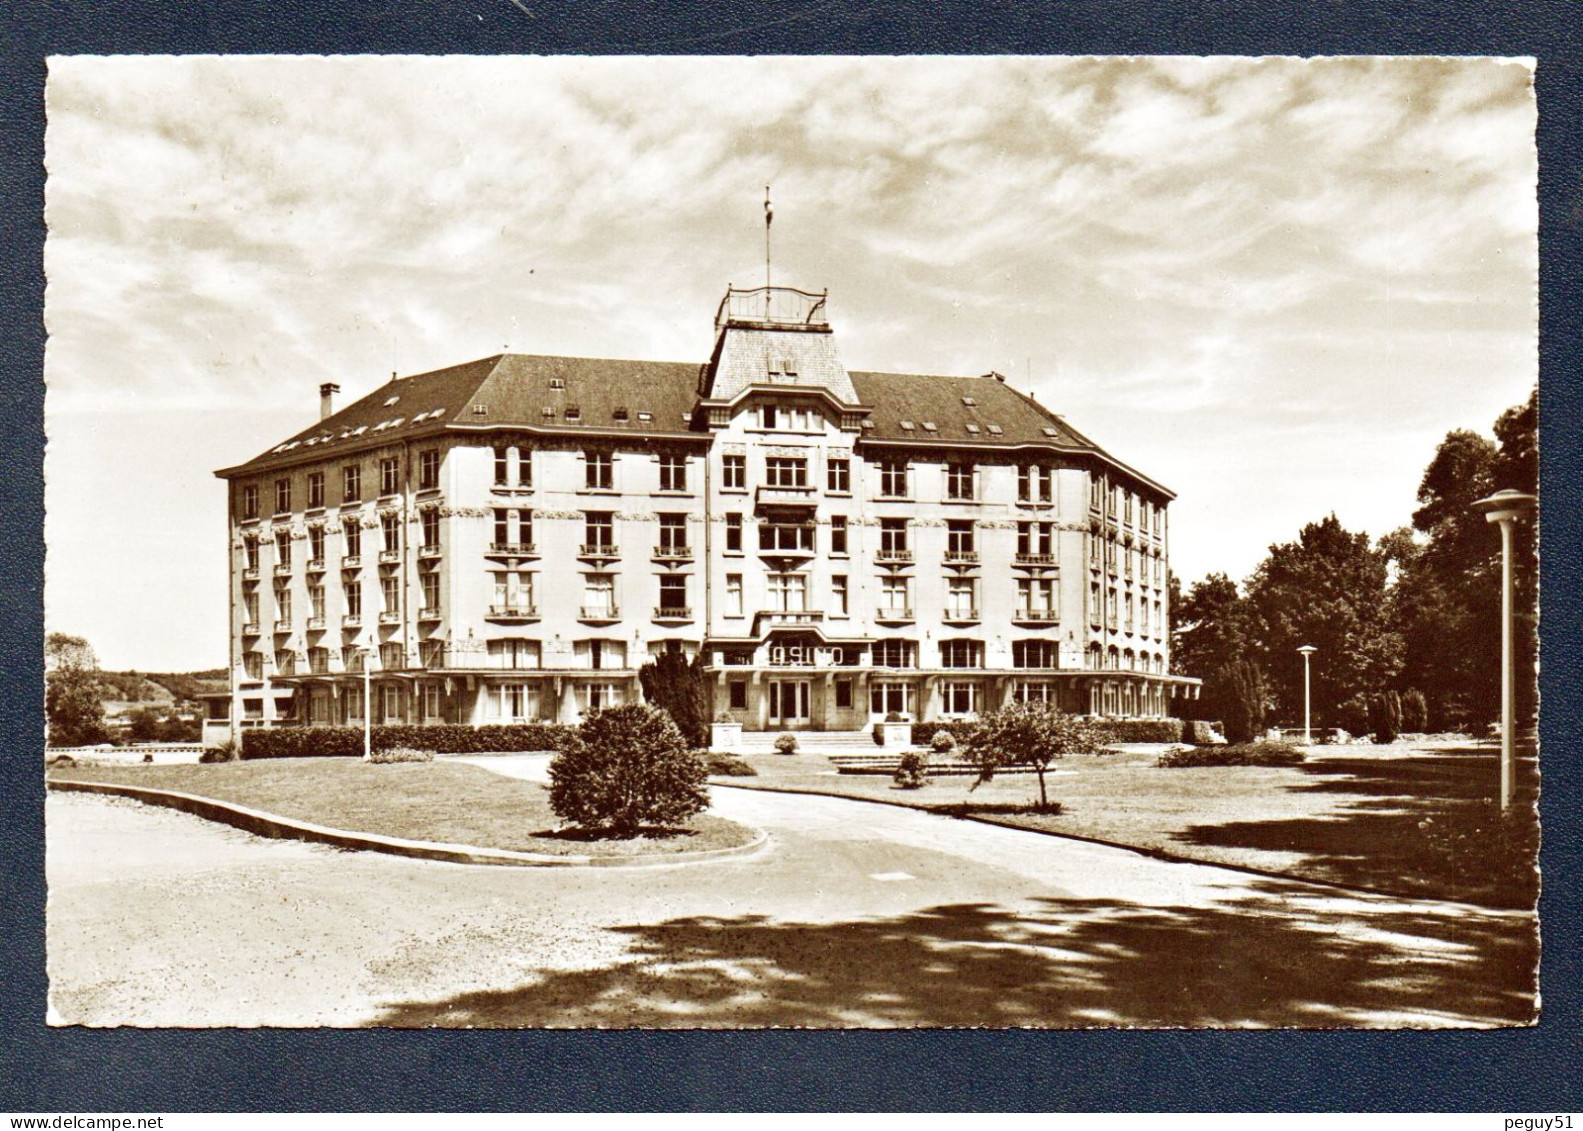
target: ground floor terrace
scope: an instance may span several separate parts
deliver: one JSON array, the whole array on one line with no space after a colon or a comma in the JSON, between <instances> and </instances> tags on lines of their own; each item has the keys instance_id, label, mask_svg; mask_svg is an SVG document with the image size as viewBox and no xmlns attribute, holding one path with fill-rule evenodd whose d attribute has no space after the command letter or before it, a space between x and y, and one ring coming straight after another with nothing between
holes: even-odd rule
<instances>
[{"instance_id":1,"label":"ground floor terrace","mask_svg":"<svg viewBox=\"0 0 1583 1131\"><path fill-rule=\"evenodd\" d=\"M1171 715L1173 699L1196 695L1196 681L1153 673L966 669L832 669L726 666L709 669L713 716L739 723L747 730L854 730L896 714L909 721L968 720L1016 701L1046 702L1075 713L1114 718L1159 718ZM303 722L313 725L362 725L367 700L374 724L485 724L544 722L575 724L589 711L643 699L636 668L570 671L519 670L433 673L427 670L308 674L275 681L275 695L288 695L275 719L267 720L249 704L252 692L241 690L241 727Z\"/></svg>"}]
</instances>

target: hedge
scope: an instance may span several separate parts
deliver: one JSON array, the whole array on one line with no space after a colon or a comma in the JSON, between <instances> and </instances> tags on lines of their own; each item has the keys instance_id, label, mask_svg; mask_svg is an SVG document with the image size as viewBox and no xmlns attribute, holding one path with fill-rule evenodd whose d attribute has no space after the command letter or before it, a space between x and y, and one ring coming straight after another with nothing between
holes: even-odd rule
<instances>
[{"instance_id":1,"label":"hedge","mask_svg":"<svg viewBox=\"0 0 1583 1131\"><path fill-rule=\"evenodd\" d=\"M1161 753L1155 765L1162 768L1193 768L1213 766L1291 766L1305 761L1303 752L1289 743L1264 740L1244 744L1192 747L1177 747Z\"/></svg>"},{"instance_id":2,"label":"hedge","mask_svg":"<svg viewBox=\"0 0 1583 1131\"><path fill-rule=\"evenodd\" d=\"M1174 718L1157 719L1104 719L1092 720L1100 740L1106 743L1146 742L1175 743L1183 741L1183 720ZM943 730L953 735L960 744L972 731L977 724L966 719L936 722L913 722L911 732L911 740L914 745L928 746L936 732Z\"/></svg>"},{"instance_id":3,"label":"hedge","mask_svg":"<svg viewBox=\"0 0 1583 1131\"><path fill-rule=\"evenodd\" d=\"M371 743L374 750L408 747L449 754L559 750L575 731L574 727L552 724L470 726L453 725L382 725L372 727ZM243 730L241 757L247 759L298 757L362 757L364 736L362 727L289 727Z\"/></svg>"}]
</instances>

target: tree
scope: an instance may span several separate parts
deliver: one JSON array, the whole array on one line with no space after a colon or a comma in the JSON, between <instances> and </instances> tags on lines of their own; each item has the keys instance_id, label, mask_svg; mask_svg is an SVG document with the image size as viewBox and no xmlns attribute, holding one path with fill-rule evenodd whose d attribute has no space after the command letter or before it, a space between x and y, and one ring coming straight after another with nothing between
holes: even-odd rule
<instances>
[{"instance_id":1,"label":"tree","mask_svg":"<svg viewBox=\"0 0 1583 1131\"><path fill-rule=\"evenodd\" d=\"M646 704L633 704L592 712L550 764L550 806L562 818L589 829L620 837L633 837L645 826L675 827L704 810L710 804L705 787L707 768L666 711Z\"/></svg>"},{"instance_id":2,"label":"tree","mask_svg":"<svg viewBox=\"0 0 1583 1131\"><path fill-rule=\"evenodd\" d=\"M1517 719L1529 724L1536 722L1538 699L1537 676L1538 642L1538 518L1533 521L1517 524L1513 533L1514 595L1514 660L1518 672L1515 690ZM1504 412L1493 427L1499 446L1493 475L1496 489L1509 488L1536 495L1539 491L1537 387L1527 401Z\"/></svg>"},{"instance_id":3,"label":"tree","mask_svg":"<svg viewBox=\"0 0 1583 1131\"><path fill-rule=\"evenodd\" d=\"M94 745L110 740L105 726L100 687L97 678L98 664L92 648L84 638L53 632L45 640L46 678L46 713L49 731L48 744L56 747Z\"/></svg>"},{"instance_id":4,"label":"tree","mask_svg":"<svg viewBox=\"0 0 1583 1131\"><path fill-rule=\"evenodd\" d=\"M1227 740L1233 744L1249 742L1263 733L1268 709L1268 691L1263 671L1256 662L1244 659L1230 661L1214 671L1206 686L1213 692L1205 703L1223 723Z\"/></svg>"},{"instance_id":5,"label":"tree","mask_svg":"<svg viewBox=\"0 0 1583 1131\"><path fill-rule=\"evenodd\" d=\"M1312 666L1313 715L1324 720L1346 698L1390 685L1401 668L1403 643L1390 618L1388 557L1363 533L1348 532L1333 514L1302 529L1296 542L1275 545L1245 586L1248 630L1276 710L1295 719L1303 707L1303 663L1297 648L1308 643L1319 649Z\"/></svg>"},{"instance_id":6,"label":"tree","mask_svg":"<svg viewBox=\"0 0 1583 1131\"><path fill-rule=\"evenodd\" d=\"M709 740L709 681L704 669L704 654L701 650L692 662L680 651L666 651L639 670L639 681L646 701L668 712L687 741L695 748L707 747Z\"/></svg>"},{"instance_id":7,"label":"tree","mask_svg":"<svg viewBox=\"0 0 1583 1131\"><path fill-rule=\"evenodd\" d=\"M978 766L979 776L975 785L992 780L997 769L1009 765L1033 765L1038 775L1040 811L1049 809L1044 776L1052 760L1069 754L1094 752L1100 748L1097 732L1089 721L1042 702L1014 702L983 717L969 733L961 748L965 760Z\"/></svg>"},{"instance_id":8,"label":"tree","mask_svg":"<svg viewBox=\"0 0 1583 1131\"><path fill-rule=\"evenodd\" d=\"M1213 573L1193 585L1186 596L1173 600L1174 619L1172 642L1173 667L1181 674L1196 677L1204 681L1200 700L1184 700L1180 707L1184 717L1207 719L1222 718L1221 707L1231 690L1217 683L1222 672L1249 654L1249 644L1246 634L1246 610L1236 583L1223 573Z\"/></svg>"}]
</instances>

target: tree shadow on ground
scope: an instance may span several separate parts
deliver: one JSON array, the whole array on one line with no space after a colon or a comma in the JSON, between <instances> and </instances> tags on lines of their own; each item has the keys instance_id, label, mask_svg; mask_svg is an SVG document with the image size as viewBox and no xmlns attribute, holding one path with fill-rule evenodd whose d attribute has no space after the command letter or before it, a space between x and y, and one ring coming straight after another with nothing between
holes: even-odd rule
<instances>
[{"instance_id":1,"label":"tree shadow on ground","mask_svg":"<svg viewBox=\"0 0 1583 1131\"><path fill-rule=\"evenodd\" d=\"M532 833L533 837L581 843L632 840L665 840L698 836L697 830L681 827L644 825L629 833L600 828L570 827L540 830Z\"/></svg>"},{"instance_id":2,"label":"tree shadow on ground","mask_svg":"<svg viewBox=\"0 0 1583 1131\"><path fill-rule=\"evenodd\" d=\"M1309 878L1414 896L1473 901L1498 908L1533 908L1538 896L1536 819L1532 808L1537 789L1537 763L1519 758L1513 816L1503 822L1492 796L1498 789L1499 749L1459 747L1401 757L1317 756L1297 768L1307 779L1288 787L1296 791L1349 795L1337 812L1315 817L1230 822L1190 826L1173 837L1184 844L1303 853L1304 860L1281 869Z\"/></svg>"},{"instance_id":3,"label":"tree shadow on ground","mask_svg":"<svg viewBox=\"0 0 1583 1131\"><path fill-rule=\"evenodd\" d=\"M1536 938L1531 916L1317 897L1312 888L1269 882L1243 898L1206 907L1152 907L1098 900L1042 899L1015 910L980 903L937 906L895 917L818 923L776 921L762 916L697 917L609 928L628 939L629 958L618 964L586 971L554 971L514 988L392 1004L371 1024L404 1027L877 1027L1291 1026L1311 1028L1526 1023L1534 1017Z\"/></svg>"}]
</instances>

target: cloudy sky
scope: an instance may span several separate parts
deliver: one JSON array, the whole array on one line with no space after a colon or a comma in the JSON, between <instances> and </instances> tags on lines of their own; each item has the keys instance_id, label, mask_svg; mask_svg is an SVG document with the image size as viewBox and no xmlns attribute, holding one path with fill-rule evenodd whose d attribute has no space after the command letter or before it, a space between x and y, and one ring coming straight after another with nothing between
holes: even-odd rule
<instances>
[{"instance_id":1,"label":"cloudy sky","mask_svg":"<svg viewBox=\"0 0 1583 1131\"><path fill-rule=\"evenodd\" d=\"M250 457L316 417L318 383L335 379L354 398L390 377L512 351L702 361L724 286L762 281L762 186L774 184L775 281L831 290L830 313L848 367L953 374L1002 371L1126 461L1173 488L1173 566L1187 582L1219 569L1244 577L1272 544L1331 511L1375 536L1408 521L1420 472L1449 428L1488 428L1537 378L1534 109L1527 64L1484 60L227 58L51 59L47 92L47 626L89 636L107 667L159 670L222 666L226 651L224 488L211 471Z\"/></svg>"}]
</instances>

